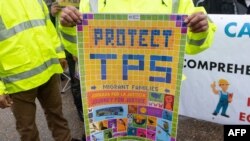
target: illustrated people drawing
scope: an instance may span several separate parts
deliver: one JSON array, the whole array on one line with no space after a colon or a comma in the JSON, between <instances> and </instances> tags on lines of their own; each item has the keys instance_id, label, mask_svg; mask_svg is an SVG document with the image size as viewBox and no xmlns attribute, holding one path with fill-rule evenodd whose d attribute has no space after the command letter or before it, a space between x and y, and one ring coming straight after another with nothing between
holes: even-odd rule
<instances>
[{"instance_id":1,"label":"illustrated people drawing","mask_svg":"<svg viewBox=\"0 0 250 141\"><path fill-rule=\"evenodd\" d=\"M216 89L216 82L213 82L211 85L212 90L214 94L219 95L219 100L215 110L213 113L214 116L218 116L217 115L220 111L222 108L221 116L223 116L229 118L229 115L226 114L227 109L230 102L232 102L232 99L233 93L229 93L228 91L229 83L226 79L220 79L218 83L219 83L219 88L220 86L221 90Z\"/></svg>"},{"instance_id":2,"label":"illustrated people drawing","mask_svg":"<svg viewBox=\"0 0 250 141\"><path fill-rule=\"evenodd\" d=\"M165 97L164 104L164 108L168 110L173 111L173 110L174 96L170 95L166 95Z\"/></svg>"}]
</instances>

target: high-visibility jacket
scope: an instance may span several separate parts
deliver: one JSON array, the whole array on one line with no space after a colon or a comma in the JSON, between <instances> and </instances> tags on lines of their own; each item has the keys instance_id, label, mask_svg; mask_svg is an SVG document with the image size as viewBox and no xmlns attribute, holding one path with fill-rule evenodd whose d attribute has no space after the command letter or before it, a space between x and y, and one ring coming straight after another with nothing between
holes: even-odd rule
<instances>
[{"instance_id":1,"label":"high-visibility jacket","mask_svg":"<svg viewBox=\"0 0 250 141\"><path fill-rule=\"evenodd\" d=\"M62 73L63 71L59 62L59 58L64 58L65 56L63 49L61 47L61 43L56 31L52 23L49 18L49 12L47 7L43 0L1 0L0 3L0 95L8 93L9 94L32 89L41 85L47 82L50 78L50 77L56 73Z\"/></svg>"},{"instance_id":2,"label":"high-visibility jacket","mask_svg":"<svg viewBox=\"0 0 250 141\"><path fill-rule=\"evenodd\" d=\"M189 15L195 12L201 11L206 13L203 7L194 7L192 0L82 0L80 4L80 11L84 13L89 11L104 13L158 13L165 14L163 13L169 14L174 13L183 14L187 14ZM216 26L209 21L209 28L207 31L199 33L193 33L188 31L188 40L186 46L186 54L196 54L210 47L212 43ZM67 50L74 55L77 56L76 37L76 33L74 28L60 26L60 30L62 31L62 41L66 50Z\"/></svg>"}]
</instances>

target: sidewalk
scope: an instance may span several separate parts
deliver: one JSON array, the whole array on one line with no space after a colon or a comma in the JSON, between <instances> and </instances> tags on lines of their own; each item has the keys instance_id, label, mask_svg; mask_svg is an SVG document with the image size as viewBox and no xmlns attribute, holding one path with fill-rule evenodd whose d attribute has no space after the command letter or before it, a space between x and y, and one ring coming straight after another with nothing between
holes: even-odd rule
<instances>
[{"instance_id":1,"label":"sidewalk","mask_svg":"<svg viewBox=\"0 0 250 141\"><path fill-rule=\"evenodd\" d=\"M182 116L179 116L179 120L177 136L177 141L223 141L223 126L221 125L186 117ZM69 90L62 94L63 104L63 111L65 116L69 123L69 126L72 132L72 137L80 139L82 135L82 127L83 123L79 119L74 105L72 96ZM9 108L7 109L0 109L0 141L20 141L19 136L15 128L15 123L14 118ZM53 141L51 134L47 126L43 112L39 104L37 104L37 123L38 129L40 133L40 137L41 141Z\"/></svg>"}]
</instances>

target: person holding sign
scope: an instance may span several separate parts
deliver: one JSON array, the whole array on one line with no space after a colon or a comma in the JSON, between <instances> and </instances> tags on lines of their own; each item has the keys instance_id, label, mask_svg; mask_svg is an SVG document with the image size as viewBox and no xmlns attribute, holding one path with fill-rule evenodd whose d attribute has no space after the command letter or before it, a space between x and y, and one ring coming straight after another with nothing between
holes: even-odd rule
<instances>
[{"instance_id":1,"label":"person holding sign","mask_svg":"<svg viewBox=\"0 0 250 141\"><path fill-rule=\"evenodd\" d=\"M183 14L189 14L185 21L189 28L188 35L188 40L186 44L186 54L195 54L205 50L205 49L209 48L212 43L216 26L208 20L207 16L203 7L194 7L192 0L174 0L170 1L162 0L146 0L140 1L132 0L128 1L124 0L97 0L88 1L90 0L85 0L80 2L80 11L76 8L72 6L67 6L62 9L60 16L60 29L62 37L62 41L66 50L70 52L73 56L77 56L76 37L76 31L74 26L82 21L81 12L88 12L113 13L164 13L168 14L172 13Z\"/></svg>"},{"instance_id":2,"label":"person holding sign","mask_svg":"<svg viewBox=\"0 0 250 141\"><path fill-rule=\"evenodd\" d=\"M76 37L76 32L75 25L82 22L82 16L81 12L86 13L90 12L101 13L145 13L168 14L174 13L179 14L185 14L189 15L185 20L185 21L189 28L188 35L188 40L186 44L186 53L191 54L195 54L200 52L208 48L211 44L213 40L214 34L216 29L215 25L208 20L205 10L201 7L194 7L192 0L145 0L141 1L135 0L82 0L79 7L80 11L76 8L71 6L67 6L63 8L61 13L60 18L61 25L59 29L61 30L63 37L62 41L66 49L75 56L77 56ZM95 42L98 46L98 42L105 42L106 44L110 43L106 35L102 34L103 32L97 29L95 33ZM164 33L159 33L162 35L167 38L168 35ZM154 46L155 44L151 42L150 46ZM139 46L143 47L144 45L142 42ZM123 44L115 44L118 46L123 46ZM146 36L153 37L153 35L144 35ZM140 36L138 33L134 36ZM118 33L118 31L114 31L114 33ZM152 33L151 31L147 31L148 33ZM101 36L105 38L97 38ZM134 42L138 43L138 40L134 41ZM115 34L114 37L118 37ZM127 30L125 33L128 34ZM167 41L164 42L167 43Z\"/></svg>"},{"instance_id":3,"label":"person holding sign","mask_svg":"<svg viewBox=\"0 0 250 141\"><path fill-rule=\"evenodd\" d=\"M145 13L168 14L174 13L179 14L185 14L189 15L185 20L185 21L189 28L188 33L188 40L186 44L186 54L196 54L203 51L209 47L210 47L214 37L214 33L216 29L216 26L208 20L205 9L201 7L194 7L192 0L145 0L141 1L135 0L81 0L79 7L80 10L72 6L67 6L62 9L60 16L60 22L61 24L59 29L63 33L62 36L63 37L62 41L64 45L66 50L73 54L73 56L77 56L76 37L76 32L75 25L82 22L82 12L85 13L91 12L100 13ZM103 40L99 38L102 32L96 32L97 39L95 37L96 45ZM101 35L105 38L107 36ZM138 34L135 36L139 36ZM140 45L143 46L143 44Z\"/></svg>"},{"instance_id":4,"label":"person holding sign","mask_svg":"<svg viewBox=\"0 0 250 141\"><path fill-rule=\"evenodd\" d=\"M44 111L49 128L55 141L73 141L77 139L72 139L69 127L66 119L64 118L62 110L62 102L60 94L60 83L59 74L63 72L62 66L64 66L65 60L65 55L61 47L61 42L53 25L49 18L49 12L46 5L43 0L32 1L28 0L9 0L5 1L0 1L0 72L0 108L4 108L11 107L14 116L16 120L16 128L20 135L20 141L39 141L39 134L36 123L36 99L38 99Z\"/></svg>"},{"instance_id":5,"label":"person holding sign","mask_svg":"<svg viewBox=\"0 0 250 141\"><path fill-rule=\"evenodd\" d=\"M65 35L62 40L66 46L65 45L66 50L67 50L75 56L77 56L77 52L76 43L72 39L76 37L75 28L70 28L81 22L82 18L81 16L81 12L89 12L112 13L157 13L168 14L172 13L183 14L189 14L185 21L189 28L188 35L188 40L186 44L186 54L196 54L210 47L212 43L216 26L208 20L204 7L194 7L192 0L173 0L169 1L165 0L145 0L141 1L133 0L128 1L126 0L94 0L90 1L88 0L84 0L80 2L80 12L76 8L72 6L68 6L62 9L61 16L60 15L61 30Z\"/></svg>"}]
</instances>

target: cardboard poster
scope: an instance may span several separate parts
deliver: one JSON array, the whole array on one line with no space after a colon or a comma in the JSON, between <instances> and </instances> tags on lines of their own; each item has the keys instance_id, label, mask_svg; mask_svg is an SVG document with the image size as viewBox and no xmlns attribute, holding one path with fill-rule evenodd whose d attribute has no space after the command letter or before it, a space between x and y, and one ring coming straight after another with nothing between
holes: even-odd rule
<instances>
[{"instance_id":1,"label":"cardboard poster","mask_svg":"<svg viewBox=\"0 0 250 141\"><path fill-rule=\"evenodd\" d=\"M84 112L85 130L88 141L102 141L106 140L113 141L126 141L130 140L137 141L144 141L148 140L153 141L175 141L176 139L178 116L179 98L186 39L187 28L184 22L185 15L169 15L125 14L83 14L83 22L77 26L78 34L78 45L81 86Z\"/></svg>"}]
</instances>

